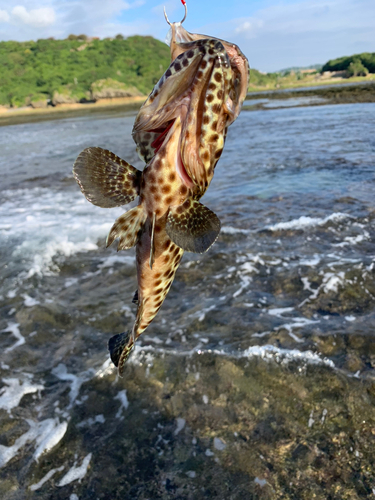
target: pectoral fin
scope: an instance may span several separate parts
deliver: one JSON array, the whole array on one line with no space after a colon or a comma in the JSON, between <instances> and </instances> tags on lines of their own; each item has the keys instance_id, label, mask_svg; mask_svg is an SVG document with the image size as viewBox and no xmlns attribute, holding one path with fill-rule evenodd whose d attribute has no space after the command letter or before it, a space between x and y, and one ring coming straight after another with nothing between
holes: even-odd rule
<instances>
[{"instance_id":1,"label":"pectoral fin","mask_svg":"<svg viewBox=\"0 0 375 500\"><path fill-rule=\"evenodd\" d=\"M90 147L81 152L74 164L73 173L75 178L87 200L95 205L106 208L121 206L134 200L139 193L140 180L142 173L110 151L97 147Z\"/></svg>"},{"instance_id":2,"label":"pectoral fin","mask_svg":"<svg viewBox=\"0 0 375 500\"><path fill-rule=\"evenodd\" d=\"M110 232L107 238L106 247L110 246L116 238L120 238L117 250L121 250L128 249L136 245L141 231L147 217L142 205L138 205L118 218L112 227Z\"/></svg>"},{"instance_id":3,"label":"pectoral fin","mask_svg":"<svg viewBox=\"0 0 375 500\"><path fill-rule=\"evenodd\" d=\"M220 232L221 224L215 213L197 201L188 199L183 205L169 210L166 225L166 231L171 240L183 250L198 253L205 253L217 238Z\"/></svg>"}]
</instances>

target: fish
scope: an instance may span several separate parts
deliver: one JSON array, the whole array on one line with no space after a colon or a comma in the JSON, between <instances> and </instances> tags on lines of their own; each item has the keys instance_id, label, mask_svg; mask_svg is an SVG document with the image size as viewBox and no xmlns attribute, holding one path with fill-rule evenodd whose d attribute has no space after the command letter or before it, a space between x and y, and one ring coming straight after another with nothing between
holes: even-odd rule
<instances>
[{"instance_id":1,"label":"fish","mask_svg":"<svg viewBox=\"0 0 375 500\"><path fill-rule=\"evenodd\" d=\"M122 377L125 364L138 338L154 319L164 301L173 281L184 251L205 253L217 239L222 224L214 212L199 202L212 180L215 167L222 153L228 127L238 115L243 100L244 76L247 60L234 45L211 37L191 34L182 28L181 23L169 23L171 27L171 64L152 91L136 117L132 134L140 157L147 165L140 171L110 151L97 147L90 147L81 152L74 164L73 174L87 200L95 205L107 208L124 205L139 198L138 205L119 217L111 228L106 243L107 248L118 238L118 251L136 246L136 260L138 288L133 298L137 308L136 318L132 329L110 338L108 344L111 359ZM242 62L235 61L239 56Z\"/></svg>"}]
</instances>

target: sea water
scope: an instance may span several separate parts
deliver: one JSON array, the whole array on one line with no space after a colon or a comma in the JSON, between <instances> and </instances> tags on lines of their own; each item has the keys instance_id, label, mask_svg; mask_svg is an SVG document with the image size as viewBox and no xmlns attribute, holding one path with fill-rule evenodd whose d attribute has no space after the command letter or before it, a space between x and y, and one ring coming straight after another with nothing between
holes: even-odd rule
<instances>
[{"instance_id":1,"label":"sea water","mask_svg":"<svg viewBox=\"0 0 375 500\"><path fill-rule=\"evenodd\" d=\"M107 342L112 335L131 328L137 311L131 300L137 287L134 250L116 252L116 248L105 249L105 239L113 223L127 208L102 209L87 202L72 176L72 164L81 150L92 145L109 149L141 170L131 135L134 114L108 114L0 127L0 355L0 463L4 479L0 496L11 499L34 498L246 498L260 498L301 498L312 487L321 495L337 486L361 499L375 492L375 479L364 471L373 468L369 437L375 433L374 417L375 245L375 104L350 104L244 111L230 129L223 154L210 187L202 202L217 214L223 226L218 241L205 255L185 254L170 292L156 318L139 340L122 380L118 378L108 357ZM326 472L328 465L341 457L349 473Z\"/></svg>"}]
</instances>

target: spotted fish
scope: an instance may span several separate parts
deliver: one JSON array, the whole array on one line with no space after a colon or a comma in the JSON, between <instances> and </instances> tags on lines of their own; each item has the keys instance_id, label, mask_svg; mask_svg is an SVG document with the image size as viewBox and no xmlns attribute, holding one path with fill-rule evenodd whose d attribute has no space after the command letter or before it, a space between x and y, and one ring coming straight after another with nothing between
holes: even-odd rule
<instances>
[{"instance_id":1,"label":"spotted fish","mask_svg":"<svg viewBox=\"0 0 375 500\"><path fill-rule=\"evenodd\" d=\"M215 166L223 150L228 124L234 120L240 97L235 88L237 75L233 68L233 63L222 41L208 37L184 41L182 37L181 23L173 23L171 42L172 63L155 87L141 109L135 121L133 135L139 155L147 163L142 173L109 151L97 147L87 148L78 156L73 169L74 175L83 193L90 202L101 207L121 206L139 197L139 204L116 220L107 238L107 247L118 239L118 250L127 249L136 245L136 256L138 288L133 300L138 306L136 317L132 330L116 335L109 340L108 346L112 360L121 375L126 361L136 340L152 321L160 308L170 288L184 251L203 253L215 242L220 230L220 222L216 214L199 202L212 179Z\"/></svg>"}]
</instances>

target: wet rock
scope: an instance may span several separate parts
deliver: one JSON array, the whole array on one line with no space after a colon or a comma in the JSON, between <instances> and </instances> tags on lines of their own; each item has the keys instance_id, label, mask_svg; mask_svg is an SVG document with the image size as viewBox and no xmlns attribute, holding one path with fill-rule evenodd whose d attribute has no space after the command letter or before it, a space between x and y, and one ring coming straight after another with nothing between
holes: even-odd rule
<instances>
[{"instance_id":1,"label":"wet rock","mask_svg":"<svg viewBox=\"0 0 375 500\"><path fill-rule=\"evenodd\" d=\"M106 99L118 98L131 97L142 96L142 94L139 90L134 87L130 86L116 80L109 78L106 79L98 80L91 85L91 95L93 100Z\"/></svg>"}]
</instances>

